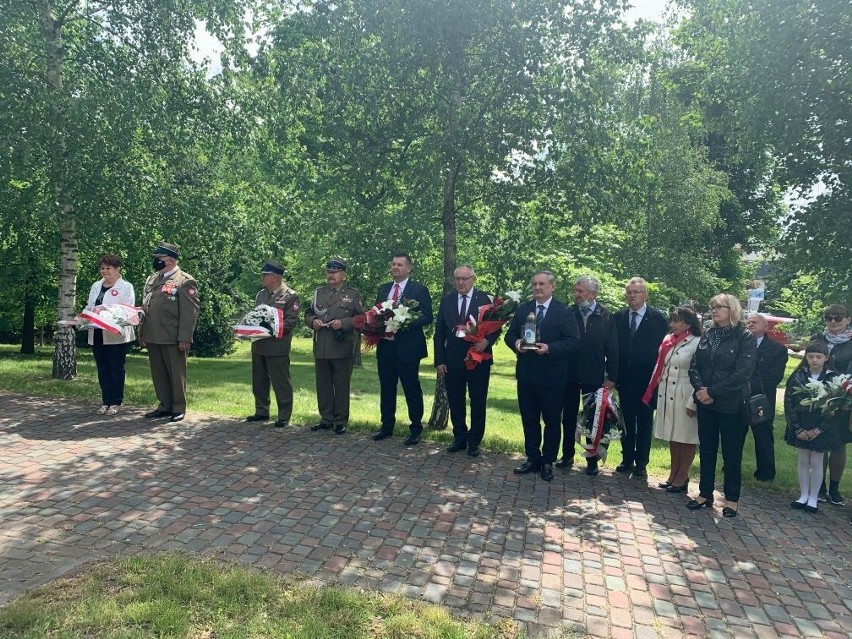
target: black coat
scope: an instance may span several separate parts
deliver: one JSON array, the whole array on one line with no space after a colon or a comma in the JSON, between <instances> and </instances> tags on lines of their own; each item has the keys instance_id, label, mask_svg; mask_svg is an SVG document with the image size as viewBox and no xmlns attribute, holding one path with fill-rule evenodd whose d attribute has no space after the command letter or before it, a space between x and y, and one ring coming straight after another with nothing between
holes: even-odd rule
<instances>
[{"instance_id":1,"label":"black coat","mask_svg":"<svg viewBox=\"0 0 852 639\"><path fill-rule=\"evenodd\" d=\"M568 364L571 357L580 347L579 331L573 314L566 305L553 298L547 312L539 328L539 341L548 345L549 352L543 356L533 352L517 354L516 377L519 383L541 386L564 386L567 380ZM514 351L516 340L521 339L524 323L531 312L535 314L537 304L534 300L520 305L516 312L504 339L506 344Z\"/></svg>"},{"instance_id":2,"label":"black coat","mask_svg":"<svg viewBox=\"0 0 852 639\"><path fill-rule=\"evenodd\" d=\"M427 347L423 327L427 326L433 322L433 314L431 297L427 288L423 285L413 280L409 279L404 290L400 293L400 300L411 299L418 301L421 316L408 327L397 332L394 340L381 340L377 347L377 357L389 357L395 355L401 362L414 362L427 357ZM377 295L376 304L380 304L388 299L393 282L383 284L380 288Z\"/></svg>"},{"instance_id":3,"label":"black coat","mask_svg":"<svg viewBox=\"0 0 852 639\"><path fill-rule=\"evenodd\" d=\"M827 364L830 368L840 373L852 373L852 339L845 343L834 346L831 350L829 360ZM810 337L812 341L819 341L828 344L823 332Z\"/></svg>"},{"instance_id":4,"label":"black coat","mask_svg":"<svg viewBox=\"0 0 852 639\"><path fill-rule=\"evenodd\" d=\"M613 383L617 383L619 370L619 343L613 314L600 303L596 303L595 310L588 317L584 327L582 314L576 303L570 306L578 326L581 341L579 351L575 353L569 366L568 381L579 384L600 385L604 382L604 374Z\"/></svg>"},{"instance_id":5,"label":"black coat","mask_svg":"<svg viewBox=\"0 0 852 639\"><path fill-rule=\"evenodd\" d=\"M703 335L693 356L689 372L691 384L695 390L705 387L714 402L704 408L724 413L737 413L742 409L743 403L750 395L750 379L754 369L756 357L756 339L743 327L738 325L717 347L715 353L711 354L709 338L713 328Z\"/></svg>"},{"instance_id":6,"label":"black coat","mask_svg":"<svg viewBox=\"0 0 852 639\"><path fill-rule=\"evenodd\" d=\"M788 358L787 350L783 345L765 335L756 352L756 361L750 382L752 394L763 393L774 403L777 387L783 379Z\"/></svg>"},{"instance_id":7,"label":"black coat","mask_svg":"<svg viewBox=\"0 0 852 639\"><path fill-rule=\"evenodd\" d=\"M668 332L667 320L661 312L647 305L646 310L634 336L630 336L630 311L629 307L620 310L613 316L618 337L618 360L619 364L618 381L618 389L632 391L642 396L650 381L657 358L659 346Z\"/></svg>"},{"instance_id":8,"label":"black coat","mask_svg":"<svg viewBox=\"0 0 852 639\"><path fill-rule=\"evenodd\" d=\"M848 422L848 413L840 412L830 417L826 417L820 409L813 409L800 403L805 397L794 392L796 387L803 386L811 381L809 370L806 364L798 367L790 376L786 385L784 403L787 426L785 433L785 441L795 447L818 451L827 451L832 450L843 441L842 436L843 428ZM813 440L800 440L796 437L797 433L803 430L808 430L819 427L823 432ZM818 379L822 382L832 379L838 374L824 366L823 372Z\"/></svg>"},{"instance_id":9,"label":"black coat","mask_svg":"<svg viewBox=\"0 0 852 639\"><path fill-rule=\"evenodd\" d=\"M466 322L466 318L460 319L458 309L458 293L454 291L442 297L439 307L433 341L434 351L434 366L446 365L451 368L464 368L464 360L468 350L474 344L456 336L455 327ZM489 295L473 287L466 315L471 315L478 319L478 313L481 307L488 304L492 301ZM491 353L491 347L499 337L500 330L486 337L489 345L485 352ZM479 365L490 365L492 360L488 360Z\"/></svg>"}]
</instances>

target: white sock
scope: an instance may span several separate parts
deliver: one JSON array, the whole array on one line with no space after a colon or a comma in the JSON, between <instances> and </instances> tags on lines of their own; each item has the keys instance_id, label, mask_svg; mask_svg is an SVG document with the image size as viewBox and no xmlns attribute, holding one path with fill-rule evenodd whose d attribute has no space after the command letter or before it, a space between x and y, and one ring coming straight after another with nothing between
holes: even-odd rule
<instances>
[{"instance_id":1,"label":"white sock","mask_svg":"<svg viewBox=\"0 0 852 639\"><path fill-rule=\"evenodd\" d=\"M810 491L810 480L811 472L810 451L803 449L797 449L798 457L798 475L801 493L798 502L804 504L808 502Z\"/></svg>"},{"instance_id":2,"label":"white sock","mask_svg":"<svg viewBox=\"0 0 852 639\"><path fill-rule=\"evenodd\" d=\"M818 500L818 495L822 482L822 466L824 453L817 451L807 451L809 454L811 473L810 472L809 493L807 504L816 508Z\"/></svg>"}]
</instances>

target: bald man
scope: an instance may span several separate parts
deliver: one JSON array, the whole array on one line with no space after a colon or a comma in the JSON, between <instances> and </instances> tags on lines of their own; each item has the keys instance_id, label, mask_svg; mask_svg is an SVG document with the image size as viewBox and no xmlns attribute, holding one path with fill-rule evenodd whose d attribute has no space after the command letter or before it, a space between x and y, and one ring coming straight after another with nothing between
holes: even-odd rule
<instances>
[{"instance_id":1,"label":"bald man","mask_svg":"<svg viewBox=\"0 0 852 639\"><path fill-rule=\"evenodd\" d=\"M756 464L755 478L760 481L772 481L776 475L775 462L773 426L775 411L776 390L784 376L788 355L787 350L784 346L767 335L768 325L766 317L758 313L753 313L746 320L747 327L758 343L755 367L750 382L752 395L764 393L769 401L770 413L765 422L751 425L754 441Z\"/></svg>"}]
</instances>

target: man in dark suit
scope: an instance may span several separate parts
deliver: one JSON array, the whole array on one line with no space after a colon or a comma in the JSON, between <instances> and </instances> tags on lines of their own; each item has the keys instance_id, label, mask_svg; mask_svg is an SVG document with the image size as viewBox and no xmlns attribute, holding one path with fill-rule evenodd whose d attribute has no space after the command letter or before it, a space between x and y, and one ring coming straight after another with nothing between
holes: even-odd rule
<instances>
[{"instance_id":1,"label":"man in dark suit","mask_svg":"<svg viewBox=\"0 0 852 639\"><path fill-rule=\"evenodd\" d=\"M452 453L467 449L469 457L479 456L479 445L484 435L486 419L486 404L492 360L487 358L469 371L464 363L469 348L481 353L491 353L492 346L498 338L500 331L495 332L472 344L457 335L456 327L464 324L470 316L477 319L480 308L493 300L488 294L474 288L476 276L472 268L465 265L455 269L454 274L455 291L443 297L440 303L434 338L434 362L438 374L444 378L453 429L454 442L446 449ZM465 390L469 391L471 411L469 431L466 423Z\"/></svg>"},{"instance_id":2,"label":"man in dark suit","mask_svg":"<svg viewBox=\"0 0 852 639\"><path fill-rule=\"evenodd\" d=\"M580 349L569 363L568 374L563 407L563 458L555 464L559 469L573 466L573 460L576 426L581 396L596 391L603 385L611 389L615 387L618 373L618 338L612 313L596 300L600 287L599 279L589 276L581 276L576 282L574 288L574 304L569 307L577 322L580 334ZM598 457L587 458L587 475L598 475Z\"/></svg>"},{"instance_id":3,"label":"man in dark suit","mask_svg":"<svg viewBox=\"0 0 852 639\"><path fill-rule=\"evenodd\" d=\"M758 344L754 371L750 381L752 394L764 393L769 401L770 410L767 420L759 424L751 424L754 441L756 464L755 478L760 481L772 481L776 474L774 448L773 424L775 415L775 404L777 388L784 376L788 356L787 349L781 344L766 335L768 327L766 318L762 314L752 313L745 322Z\"/></svg>"},{"instance_id":4,"label":"man in dark suit","mask_svg":"<svg viewBox=\"0 0 852 639\"><path fill-rule=\"evenodd\" d=\"M391 301L416 300L419 304L420 317L405 328L396 333L393 340L382 340L377 347L377 362L380 385L380 399L381 429L372 436L376 442L391 436L395 425L396 400L398 382L402 384L406 400L411 431L404 443L409 446L417 444L421 435L424 406L422 389L418 377L420 361L428 355L423 327L428 325L433 321L432 300L426 287L410 278L412 267L411 257L401 252L393 256L390 268L393 281L382 285L377 293L376 304Z\"/></svg>"},{"instance_id":5,"label":"man in dark suit","mask_svg":"<svg viewBox=\"0 0 852 639\"><path fill-rule=\"evenodd\" d=\"M661 312L647 305L647 283L643 278L635 277L628 282L625 291L628 306L615 314L615 321L619 343L618 393L625 424L625 431L622 441L622 463L615 468L617 472L631 474L638 478L646 478L652 438L652 418L654 407L645 405L641 400L653 373L660 344L667 333L667 320Z\"/></svg>"},{"instance_id":6,"label":"man in dark suit","mask_svg":"<svg viewBox=\"0 0 852 639\"><path fill-rule=\"evenodd\" d=\"M518 402L524 434L526 462L514 470L515 475L539 471L543 480L550 481L553 477L553 463L558 455L560 435L560 420L570 355L580 347L579 331L573 314L565 304L553 298L556 277L549 271L537 271L531 279L534 300L520 305L505 336L505 343L517 353L516 372ZM528 350L524 348L525 323L536 333L534 348ZM541 421L545 423L542 437Z\"/></svg>"}]
</instances>

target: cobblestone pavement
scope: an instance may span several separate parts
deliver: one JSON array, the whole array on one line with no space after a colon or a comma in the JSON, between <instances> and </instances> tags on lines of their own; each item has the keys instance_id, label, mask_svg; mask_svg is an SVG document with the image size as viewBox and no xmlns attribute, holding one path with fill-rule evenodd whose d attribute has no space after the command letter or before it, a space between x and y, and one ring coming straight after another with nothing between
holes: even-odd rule
<instances>
[{"instance_id":1,"label":"cobblestone pavement","mask_svg":"<svg viewBox=\"0 0 852 639\"><path fill-rule=\"evenodd\" d=\"M128 407L115 417L94 416L89 405L0 393L0 604L96 557L160 550L177 550L221 557L276 572L302 574L319 581L397 593L446 606L459 617L514 618L533 636L652 637L848 637L852 626L852 509L821 506L818 516L790 511L787 498L746 493L739 518L723 519L719 511L687 511L683 495L671 495L606 470L595 479L575 470L558 474L552 483L511 474L516 457L485 451L479 459L447 454L435 443L406 449L398 438L373 443L365 433L313 433L303 427L276 429L213 416L191 415L179 425L142 419L143 409Z\"/></svg>"}]
</instances>

